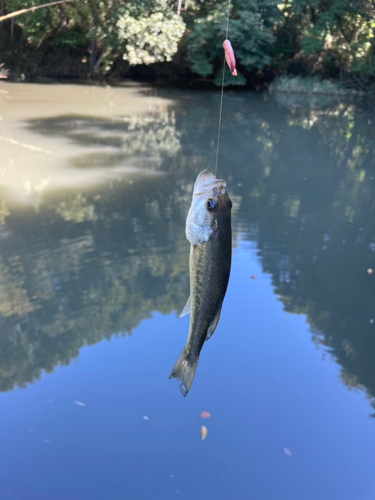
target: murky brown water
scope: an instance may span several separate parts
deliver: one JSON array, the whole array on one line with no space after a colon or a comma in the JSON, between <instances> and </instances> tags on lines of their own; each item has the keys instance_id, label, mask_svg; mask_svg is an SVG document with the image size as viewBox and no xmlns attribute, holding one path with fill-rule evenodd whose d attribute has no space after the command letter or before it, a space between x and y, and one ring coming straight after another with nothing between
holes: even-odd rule
<instances>
[{"instance_id":1,"label":"murky brown water","mask_svg":"<svg viewBox=\"0 0 375 500\"><path fill-rule=\"evenodd\" d=\"M113 178L117 178L124 174L133 173L152 175L153 169L139 169L139 161L152 162L153 158L145 151L144 157L135 158L126 146L129 138L139 125L148 120L147 115L163 117L173 101L152 96L153 91L147 88L141 89L134 85L121 88L59 85L40 85L2 84L0 98L0 135L2 158L0 169L0 187L6 188L5 197L9 197L21 203L32 203L43 193L70 188L78 188L102 184ZM114 165L108 164L108 160L117 155L124 156ZM111 125L120 127L116 141L111 131ZM130 125L130 130L126 137L121 132L121 125ZM43 124L44 128L43 133L39 133L38 124ZM133 145L133 149L138 153L141 145ZM105 122L104 129L99 126L100 121ZM75 168L85 166L91 169ZM63 129L59 130L61 121Z\"/></svg>"}]
</instances>

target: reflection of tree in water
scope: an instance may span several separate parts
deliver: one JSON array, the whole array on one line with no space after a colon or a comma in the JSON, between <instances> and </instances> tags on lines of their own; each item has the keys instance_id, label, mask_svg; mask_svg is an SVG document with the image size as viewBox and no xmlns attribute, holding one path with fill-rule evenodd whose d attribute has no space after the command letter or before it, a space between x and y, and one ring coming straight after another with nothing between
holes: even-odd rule
<instances>
[{"instance_id":1,"label":"reflection of tree in water","mask_svg":"<svg viewBox=\"0 0 375 500\"><path fill-rule=\"evenodd\" d=\"M3 225L5 222L6 217L10 215L10 212L8 208L7 204L5 200L2 200L0 204L0 225Z\"/></svg>"},{"instance_id":2,"label":"reflection of tree in water","mask_svg":"<svg viewBox=\"0 0 375 500\"><path fill-rule=\"evenodd\" d=\"M178 151L180 146L178 135L175 124L175 115L173 111L165 111L155 110L146 115L141 115L107 118L97 117L64 115L50 118L28 120L28 128L35 132L51 137L63 137L80 146L91 148L96 151L92 153L85 153L71 159L73 166L81 168L89 168L105 166L110 167L120 166L131 160L137 160L140 165L144 164L154 169L160 167L163 162L174 157Z\"/></svg>"},{"instance_id":3,"label":"reflection of tree in water","mask_svg":"<svg viewBox=\"0 0 375 500\"><path fill-rule=\"evenodd\" d=\"M99 199L89 202L95 206L96 218L76 224L78 218L70 214L65 222L52 207L61 203L55 198L44 202L36 216L10 217L9 225L13 234L2 243L0 298L5 299L0 307L1 320L0 349L0 390L10 390L15 384L22 385L38 377L41 370L52 371L57 364L68 364L82 346L97 342L114 334L123 335L132 331L142 319L150 317L154 310L166 314L183 307L188 291L188 247L183 236L184 208L178 203L185 195L183 189L172 198L163 182L147 181L146 192L138 186L124 187L103 192ZM73 199L73 205L81 214L81 208ZM20 253L16 258L12 256L15 249ZM174 234L181 234L176 241Z\"/></svg>"},{"instance_id":4,"label":"reflection of tree in water","mask_svg":"<svg viewBox=\"0 0 375 500\"><path fill-rule=\"evenodd\" d=\"M6 318L13 315L21 315L29 313L34 309L29 300L24 285L24 272L19 257L10 257L8 261L9 265L5 265L0 255L0 315Z\"/></svg>"},{"instance_id":5,"label":"reflection of tree in water","mask_svg":"<svg viewBox=\"0 0 375 500\"><path fill-rule=\"evenodd\" d=\"M55 209L58 214L66 221L72 221L78 223L82 222L86 220L92 220L95 218L94 207L93 205L88 203L87 199L80 193L75 193L67 196L63 200L59 202Z\"/></svg>"},{"instance_id":6,"label":"reflection of tree in water","mask_svg":"<svg viewBox=\"0 0 375 500\"><path fill-rule=\"evenodd\" d=\"M0 389L5 390L32 380L44 369L50 371L59 363L69 363L82 345L96 342L117 332L131 332L141 320L157 310L165 314L184 305L188 291L187 260L188 245L184 238L183 228L193 182L198 171L214 165L218 95L196 93L193 101L183 98L161 118L150 124L150 116L137 120L97 120L69 117L34 122L29 126L42 133L59 135L97 147L113 148L106 154L77 158L77 167L93 166L93 160L116 166L128 153L145 161L149 153L159 160L153 164L168 175L152 179L116 180L111 188L95 194L75 193L39 200L38 213L25 220L9 214L6 219L14 239L4 240L1 248L2 264L7 270L9 283L15 275L10 260L16 250L23 273L14 286L15 302L34 309L29 311L7 306L11 314L2 315L0 341ZM366 268L375 267L374 186L374 126L370 112L358 104L340 104L330 108L286 108L252 95L238 94L234 97L226 95L218 174L228 180L231 194L242 198L234 230L257 242L265 271L272 273L276 293L280 295L286 310L307 315L315 343L326 346L341 366L341 379L350 388L364 387L370 396L375 396L375 325L369 322L375 315L373 307L375 275L367 275ZM79 129L69 121L80 119ZM42 297L31 300L39 292ZM40 240L34 236L42 231Z\"/></svg>"},{"instance_id":7,"label":"reflection of tree in water","mask_svg":"<svg viewBox=\"0 0 375 500\"><path fill-rule=\"evenodd\" d=\"M264 134L259 140L265 145L256 164L247 177L246 184L253 186L248 197L243 198L241 214L244 219L253 222L248 237L257 241L265 271L272 273L276 293L280 295L287 311L306 314L312 328L313 338L317 343L325 345L341 366L341 380L350 388L365 388L371 398L375 398L375 373L373 360L375 353L375 324L369 321L374 317L375 282L373 276L366 273L366 269L374 266L375 249L374 194L375 183L374 158L375 149L374 132L369 113L351 104L322 112L314 110L291 110L286 116L287 127L277 126L277 117L273 123L263 124Z\"/></svg>"}]
</instances>

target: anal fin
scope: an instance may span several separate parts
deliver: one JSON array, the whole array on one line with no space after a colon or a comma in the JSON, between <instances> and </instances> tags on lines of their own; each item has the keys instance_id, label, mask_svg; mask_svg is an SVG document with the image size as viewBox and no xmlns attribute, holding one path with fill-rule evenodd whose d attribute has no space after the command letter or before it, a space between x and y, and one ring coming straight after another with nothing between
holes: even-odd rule
<instances>
[{"instance_id":1,"label":"anal fin","mask_svg":"<svg viewBox=\"0 0 375 500\"><path fill-rule=\"evenodd\" d=\"M207 332L206 341L212 336L216 328L220 318L221 310L221 304L215 315L215 316L210 324Z\"/></svg>"},{"instance_id":2,"label":"anal fin","mask_svg":"<svg viewBox=\"0 0 375 500\"><path fill-rule=\"evenodd\" d=\"M181 318L182 317L190 313L190 295L179 317Z\"/></svg>"}]
</instances>

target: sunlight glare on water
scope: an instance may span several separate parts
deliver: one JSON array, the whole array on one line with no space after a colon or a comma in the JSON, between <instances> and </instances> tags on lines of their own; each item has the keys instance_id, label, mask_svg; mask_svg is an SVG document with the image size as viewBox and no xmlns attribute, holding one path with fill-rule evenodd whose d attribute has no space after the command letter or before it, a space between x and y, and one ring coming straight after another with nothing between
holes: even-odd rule
<instances>
[{"instance_id":1,"label":"sunlight glare on water","mask_svg":"<svg viewBox=\"0 0 375 500\"><path fill-rule=\"evenodd\" d=\"M155 173L153 169L139 168L140 162L152 162L153 158L146 150L136 159L129 149L128 144L140 124L149 121L148 115L157 115L161 120L172 100L143 95L135 85L127 85L126 88L114 89L107 87L60 85L40 85L6 84L2 83L4 93L0 95L0 140L2 155L0 170L0 187L6 187L6 195L21 203L33 204L40 193L69 188L82 188L100 184L125 173L130 173L142 175ZM75 168L77 161L87 156L91 171ZM121 160L114 165L108 165L107 159L116 156L121 156ZM142 145L138 144L135 148L139 154Z\"/></svg>"}]
</instances>

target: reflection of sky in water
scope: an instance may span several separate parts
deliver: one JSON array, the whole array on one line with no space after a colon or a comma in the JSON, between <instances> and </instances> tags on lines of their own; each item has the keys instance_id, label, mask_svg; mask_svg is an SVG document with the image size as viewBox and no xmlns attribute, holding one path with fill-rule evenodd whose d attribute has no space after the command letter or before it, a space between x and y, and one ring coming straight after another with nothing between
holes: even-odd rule
<instances>
[{"instance_id":1,"label":"reflection of sky in water","mask_svg":"<svg viewBox=\"0 0 375 500\"><path fill-rule=\"evenodd\" d=\"M373 476L373 399L375 395L374 344L374 278L366 269L375 268L373 133L371 113L361 104L334 104L331 108L294 106L243 93L228 94L224 102L223 131L219 175L225 178L234 203L234 252L233 269L219 327L210 341L204 346L193 388L185 400L167 376L186 339L189 318L177 319L188 295L188 245L183 232L195 174L214 162L218 96L211 93L166 92L150 98L132 89L111 90L110 102L120 101L114 112L101 93L101 109L90 108L94 90L68 86L64 110L52 86L50 95L43 86L37 109L25 107L23 117L15 104L5 110L1 133L17 141L50 148L54 156L64 144L63 161L52 167L55 181L29 198L30 206L22 207L13 193L22 193L26 167L21 156L10 187L4 183L0 212L0 402L3 418L0 497L26 499L181 498L371 499L375 492ZM79 171L82 181L75 190L65 180L68 172ZM8 86L27 93L37 96L38 86ZM199 439L199 428L203 423L209 430L204 444ZM213 414L207 422L198 418L202 409ZM90 182L97 168L103 174L100 182ZM128 160L134 171L120 170ZM126 94L132 103L126 115ZM29 165L38 168L31 153ZM13 159L5 149L5 161Z\"/></svg>"}]
</instances>

